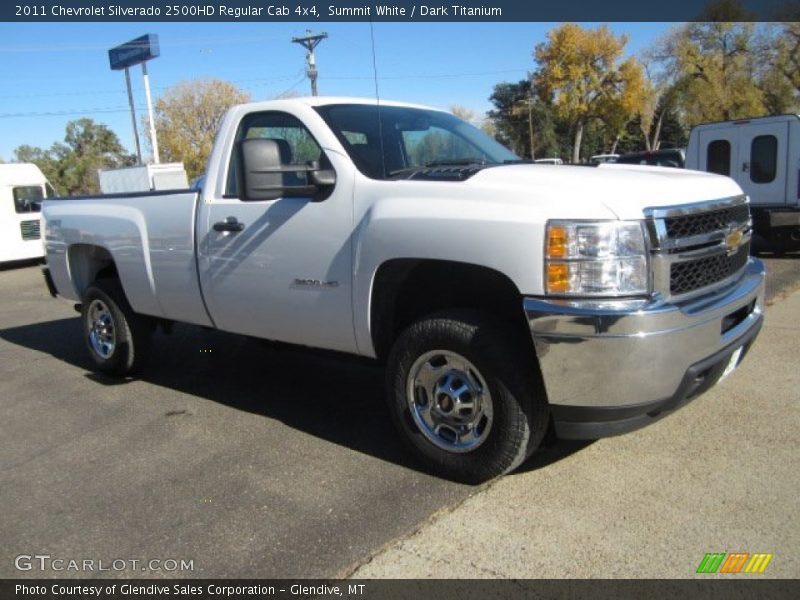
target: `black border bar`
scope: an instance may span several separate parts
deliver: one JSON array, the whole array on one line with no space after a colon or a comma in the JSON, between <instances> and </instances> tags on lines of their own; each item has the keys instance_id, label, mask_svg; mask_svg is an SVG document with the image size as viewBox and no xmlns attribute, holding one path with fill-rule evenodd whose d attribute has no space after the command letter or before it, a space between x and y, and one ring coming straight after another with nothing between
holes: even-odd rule
<instances>
[{"instance_id":1,"label":"black border bar","mask_svg":"<svg viewBox=\"0 0 800 600\"><path fill-rule=\"evenodd\" d=\"M800 580L763 579L763 575L740 574L731 576L708 575L698 579L676 580L653 579L511 580L274 580L210 580L199 579L165 580L161 579L129 580L107 579L82 580L0 579L0 597L6 600L77 600L87 598L98 598L104 600L160 599L187 600L231 599L244 600L299 600L309 598L328 600L416 600L431 598L438 600L514 600L590 598L594 600L625 598L693 599L718 598L728 600L760 598L780 600L800 597Z\"/></svg>"},{"instance_id":2,"label":"black border bar","mask_svg":"<svg viewBox=\"0 0 800 600\"><path fill-rule=\"evenodd\" d=\"M14 22L302 22L308 23L373 21L378 22L540 22L563 21L604 22L675 22L717 20L740 21L800 21L800 0L571 0L567 2L551 0L390 0L384 3L365 0L72 0L15 0L0 5L0 20Z\"/></svg>"}]
</instances>

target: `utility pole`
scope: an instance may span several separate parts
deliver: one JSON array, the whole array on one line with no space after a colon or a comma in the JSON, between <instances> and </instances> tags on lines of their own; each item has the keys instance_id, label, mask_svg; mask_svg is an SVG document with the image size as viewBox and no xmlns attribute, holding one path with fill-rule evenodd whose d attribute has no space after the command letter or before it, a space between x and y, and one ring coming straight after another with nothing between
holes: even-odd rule
<instances>
[{"instance_id":1,"label":"utility pole","mask_svg":"<svg viewBox=\"0 0 800 600\"><path fill-rule=\"evenodd\" d=\"M303 37L294 37L291 41L304 47L307 51L306 56L307 66L306 73L311 83L311 90L312 96L317 96L317 79L318 73L315 60L314 50L320 42L328 37L328 33L315 34L311 34L310 30L307 30L307 35Z\"/></svg>"}]
</instances>

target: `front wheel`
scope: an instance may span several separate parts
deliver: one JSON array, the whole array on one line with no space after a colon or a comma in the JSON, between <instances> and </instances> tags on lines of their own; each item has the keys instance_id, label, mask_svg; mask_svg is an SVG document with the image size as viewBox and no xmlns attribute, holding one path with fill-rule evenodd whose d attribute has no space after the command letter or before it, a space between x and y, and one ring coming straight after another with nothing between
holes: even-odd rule
<instances>
[{"instance_id":1,"label":"front wheel","mask_svg":"<svg viewBox=\"0 0 800 600\"><path fill-rule=\"evenodd\" d=\"M479 483L510 471L520 465L539 445L546 431L549 417L547 404L530 349L513 330L489 316L471 311L455 311L430 316L413 324L400 335L393 348L387 372L388 397L392 415L403 438L416 456L431 470L448 478L468 483Z\"/></svg>"},{"instance_id":2,"label":"front wheel","mask_svg":"<svg viewBox=\"0 0 800 600\"><path fill-rule=\"evenodd\" d=\"M82 324L83 336L91 357L99 371L115 375L125 375L133 373L140 369L149 353L152 331L147 318L135 313L129 304L119 283L112 280L97 280L87 289L82 307Z\"/></svg>"}]
</instances>

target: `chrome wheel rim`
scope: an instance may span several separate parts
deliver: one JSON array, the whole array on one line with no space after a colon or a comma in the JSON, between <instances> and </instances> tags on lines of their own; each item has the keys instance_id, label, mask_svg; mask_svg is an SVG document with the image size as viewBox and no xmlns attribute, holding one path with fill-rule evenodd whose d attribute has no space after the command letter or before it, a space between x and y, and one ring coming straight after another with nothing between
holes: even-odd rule
<instances>
[{"instance_id":1,"label":"chrome wheel rim","mask_svg":"<svg viewBox=\"0 0 800 600\"><path fill-rule=\"evenodd\" d=\"M103 359L109 359L113 354L116 346L115 335L115 326L112 314L108 306L102 300L96 299L90 303L87 313L87 321L89 329L88 337L90 346L95 353Z\"/></svg>"},{"instance_id":2,"label":"chrome wheel rim","mask_svg":"<svg viewBox=\"0 0 800 600\"><path fill-rule=\"evenodd\" d=\"M407 380L407 402L414 422L425 438L439 448L449 452L462 453L476 450L487 438L491 429L493 418L493 406L490 392L483 376L471 362L459 354L448 350L433 350L422 355L412 364Z\"/></svg>"}]
</instances>

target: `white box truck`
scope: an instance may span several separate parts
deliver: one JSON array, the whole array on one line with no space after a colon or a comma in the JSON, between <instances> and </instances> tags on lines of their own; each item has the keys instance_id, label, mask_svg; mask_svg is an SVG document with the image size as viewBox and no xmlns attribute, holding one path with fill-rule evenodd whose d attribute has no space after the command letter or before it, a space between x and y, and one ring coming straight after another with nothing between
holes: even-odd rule
<instances>
[{"instance_id":1,"label":"white box truck","mask_svg":"<svg viewBox=\"0 0 800 600\"><path fill-rule=\"evenodd\" d=\"M162 164L152 164L116 169L98 171L100 189L103 194L128 193L184 189L189 187L186 171L182 163L164 163Z\"/></svg>"},{"instance_id":2,"label":"white box truck","mask_svg":"<svg viewBox=\"0 0 800 600\"><path fill-rule=\"evenodd\" d=\"M800 115L783 115L698 125L691 130L686 156L687 168L727 175L733 178L749 197L756 242L778 251L800 250Z\"/></svg>"},{"instance_id":3,"label":"white box truck","mask_svg":"<svg viewBox=\"0 0 800 600\"><path fill-rule=\"evenodd\" d=\"M55 195L45 177L36 165L27 163L0 164L0 262L35 259L44 257L44 248L41 238L41 204L45 197Z\"/></svg>"}]
</instances>

